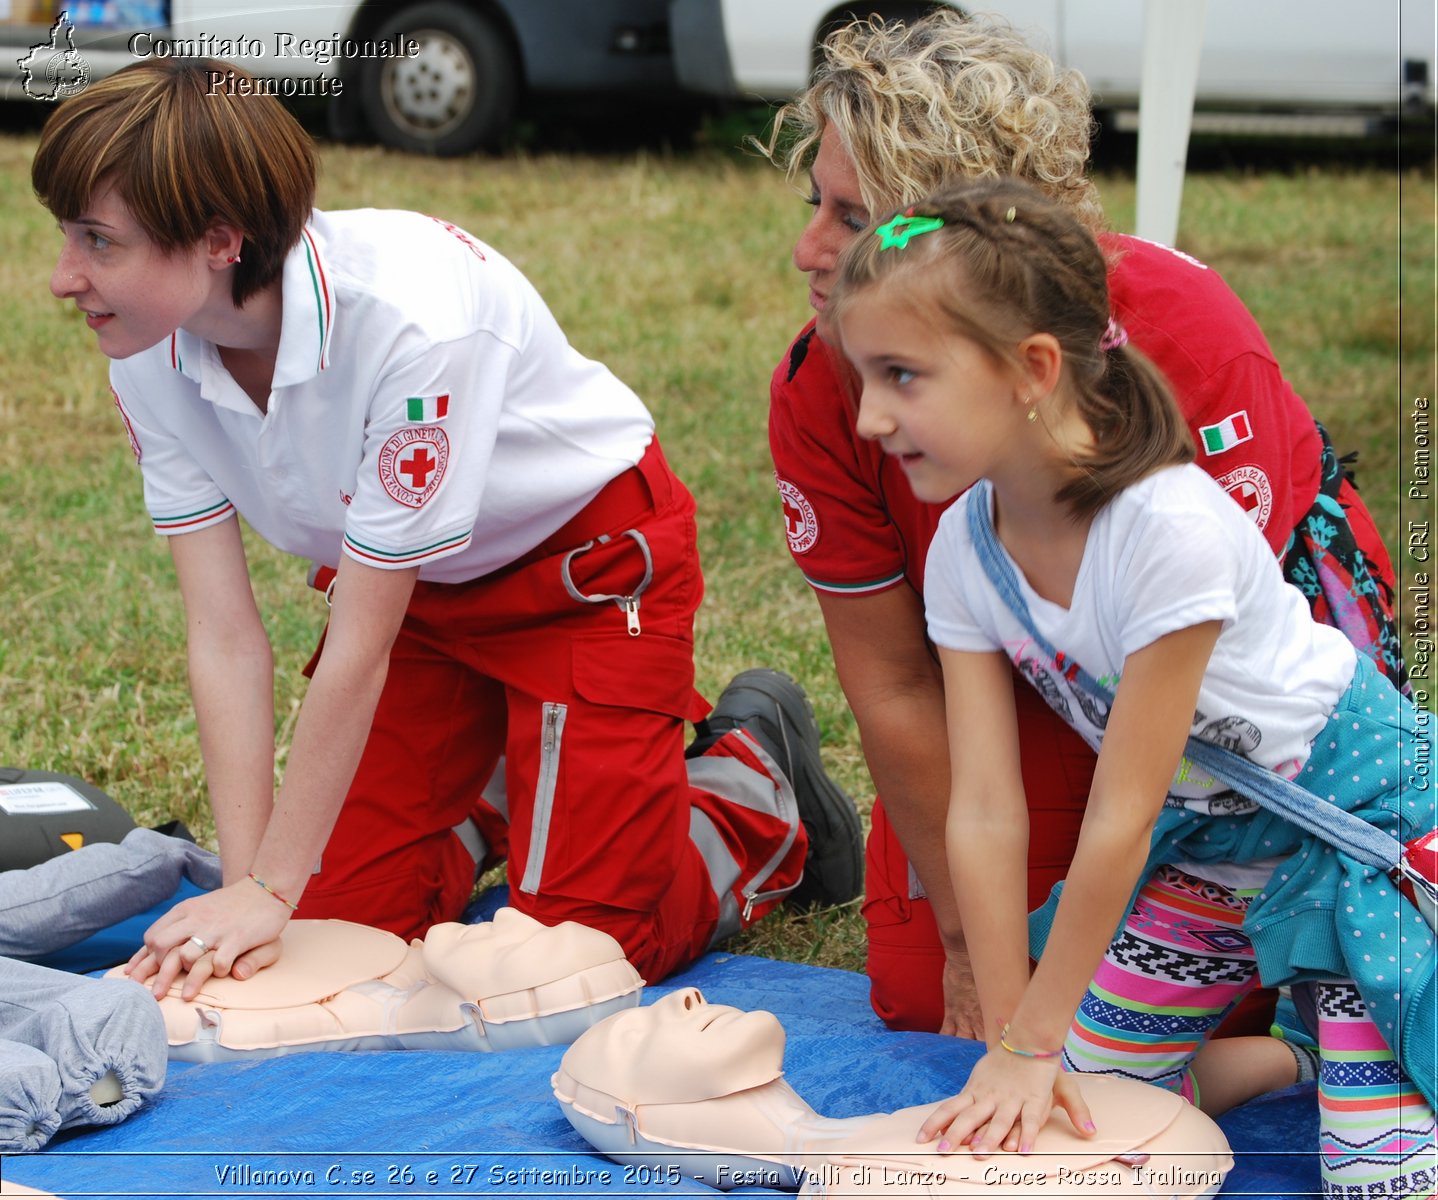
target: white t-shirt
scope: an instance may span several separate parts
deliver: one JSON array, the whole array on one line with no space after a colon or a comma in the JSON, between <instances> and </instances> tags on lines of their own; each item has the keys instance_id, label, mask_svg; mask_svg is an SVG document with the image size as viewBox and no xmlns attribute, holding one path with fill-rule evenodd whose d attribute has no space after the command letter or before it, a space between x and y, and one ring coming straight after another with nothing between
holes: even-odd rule
<instances>
[{"instance_id":1,"label":"white t-shirt","mask_svg":"<svg viewBox=\"0 0 1438 1200\"><path fill-rule=\"evenodd\" d=\"M1301 594L1283 581L1277 560L1250 518L1196 465L1162 469L1118 495L1094 516L1068 610L1037 595L1009 558L1036 626L1057 652L1080 665L1115 692L1127 657L1168 633L1214 619L1223 624L1200 690L1191 735L1243 753L1256 763L1292 778L1355 672L1355 651L1339 630L1315 623ZM942 517L927 559L925 597L930 637L941 647L964 651L1003 650L1050 704L1096 751L1102 741L1108 706L1063 677L992 587L970 540L967 512L973 491ZM1217 814L1252 810L1253 803L1235 796L1185 758L1170 788L1170 802Z\"/></svg>"},{"instance_id":2,"label":"white t-shirt","mask_svg":"<svg viewBox=\"0 0 1438 1200\"><path fill-rule=\"evenodd\" d=\"M315 562L336 567L341 552L376 567L419 567L422 580L461 582L493 572L536 546L582 509L606 483L639 461L654 434L653 420L640 400L608 370L573 350L534 287L500 254L452 225L413 212L366 210L315 214L283 268L282 335L267 413L262 414L228 374L214 345L184 332L112 366L110 380L143 474L145 500L158 533L173 534L201 529L240 513L271 544Z\"/></svg>"}]
</instances>

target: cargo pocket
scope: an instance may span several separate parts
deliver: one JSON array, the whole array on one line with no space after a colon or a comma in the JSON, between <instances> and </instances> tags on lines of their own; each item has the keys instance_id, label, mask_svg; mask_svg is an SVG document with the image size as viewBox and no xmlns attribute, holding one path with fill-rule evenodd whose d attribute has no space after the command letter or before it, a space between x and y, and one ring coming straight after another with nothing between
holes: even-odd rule
<instances>
[{"instance_id":1,"label":"cargo pocket","mask_svg":"<svg viewBox=\"0 0 1438 1200\"><path fill-rule=\"evenodd\" d=\"M690 721L697 702L701 715L709 707L695 694L692 644L686 640L647 632L643 637L576 639L572 644L573 679L576 692L590 703L656 712Z\"/></svg>"},{"instance_id":2,"label":"cargo pocket","mask_svg":"<svg viewBox=\"0 0 1438 1200\"><path fill-rule=\"evenodd\" d=\"M576 639L571 642L571 668L574 693L589 706L634 710L636 720L641 713L658 714L669 720L689 720L698 699L693 690L694 671L691 646L688 641L648 632L641 637L608 636ZM553 826L564 760L566 727L572 716L570 704L551 701L540 705L539 757L527 859L517 890L533 896L542 890L544 867L552 838L573 839L577 830L562 827L556 831ZM564 858L568 852L556 842L556 848Z\"/></svg>"}]
</instances>

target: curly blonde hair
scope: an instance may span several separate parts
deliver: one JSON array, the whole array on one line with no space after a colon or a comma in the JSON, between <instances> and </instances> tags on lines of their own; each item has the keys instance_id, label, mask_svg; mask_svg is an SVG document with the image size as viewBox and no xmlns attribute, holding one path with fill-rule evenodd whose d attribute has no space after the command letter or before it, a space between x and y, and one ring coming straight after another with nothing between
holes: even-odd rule
<instances>
[{"instance_id":1,"label":"curly blonde hair","mask_svg":"<svg viewBox=\"0 0 1438 1200\"><path fill-rule=\"evenodd\" d=\"M855 21L834 31L820 46L821 59L812 86L777 112L768 143L758 149L794 181L811 163L826 125L833 127L857 168L863 200L874 217L923 198L950 178L1022 177L1070 208L1090 229L1103 229L1104 220L1096 189L1085 174L1093 125L1088 84L1077 71L1062 69L996 17L964 17L946 7L910 24L882 22L877 16Z\"/></svg>"}]
</instances>

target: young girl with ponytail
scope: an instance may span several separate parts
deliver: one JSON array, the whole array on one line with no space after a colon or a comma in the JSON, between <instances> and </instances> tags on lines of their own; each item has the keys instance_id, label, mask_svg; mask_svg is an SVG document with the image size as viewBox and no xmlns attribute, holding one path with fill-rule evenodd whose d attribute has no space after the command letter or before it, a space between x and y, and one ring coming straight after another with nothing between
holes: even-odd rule
<instances>
[{"instance_id":1,"label":"young girl with ponytail","mask_svg":"<svg viewBox=\"0 0 1438 1200\"><path fill-rule=\"evenodd\" d=\"M1162 377L1111 316L1105 255L1073 214L1019 181L998 180L943 189L857 240L841 258L829 314L862 386L856 428L897 460L919 501L960 499L942 516L927 559L924 603L943 669L952 774L946 840L949 868L965 923L988 1050L960 1092L928 1117L918 1140L1025 1153L1056 1103L1080 1131L1094 1132L1074 1071L1144 1079L1196 1099L1190 1062L1208 1034L1256 983L1303 983L1317 1020L1321 1172L1326 1196L1430 1196L1434 1187L1434 963L1432 930L1391 881L1222 783L1192 761L1189 739L1226 748L1299 785L1314 809L1335 804L1405 843L1433 827L1432 791L1410 787L1408 763L1431 759L1426 721L1339 631L1317 623L1253 524L1193 460L1192 439ZM1029 840L1010 664L1099 755L1071 868L1056 901L1034 921L1036 966L1031 977L1024 865Z\"/></svg>"},{"instance_id":2,"label":"young girl with ponytail","mask_svg":"<svg viewBox=\"0 0 1438 1200\"><path fill-rule=\"evenodd\" d=\"M885 214L917 202L952 180L1018 176L1033 184L1094 230L1110 261L1110 307L1131 340L1165 375L1197 443L1197 462L1249 516L1321 621L1338 627L1397 684L1405 679L1393 606L1396 573L1343 454L1323 431L1258 323L1218 271L1183 252L1110 230L1087 170L1092 128L1090 87L1000 19L940 6L914 22L859 20L836 28L820 45L813 85L777 113L766 152L805 193L812 210L792 252L815 317L792 341L773 374L767 423L787 544L821 611L838 681L856 723L875 791L866 848L864 916L872 1006L889 1027L978 1036L978 1015L964 933L968 917L956 908L941 845L950 774L943 738L943 684L927 635L922 599L925 557L943 507L912 496L897 463L855 433L848 368L830 343L828 304L840 252ZM1037 906L1069 868L1095 760L1093 753L1029 688L1017 700L1025 789L1030 815L1029 898ZM1228 1055L1272 1065L1260 1091L1294 1082L1295 1058L1275 1039L1239 1044L1225 1036L1204 1052L1200 1074ZM1223 1033L1268 1032L1273 1004L1255 995L1225 1023ZM1205 1108L1211 1115L1247 1097L1206 1086Z\"/></svg>"}]
</instances>

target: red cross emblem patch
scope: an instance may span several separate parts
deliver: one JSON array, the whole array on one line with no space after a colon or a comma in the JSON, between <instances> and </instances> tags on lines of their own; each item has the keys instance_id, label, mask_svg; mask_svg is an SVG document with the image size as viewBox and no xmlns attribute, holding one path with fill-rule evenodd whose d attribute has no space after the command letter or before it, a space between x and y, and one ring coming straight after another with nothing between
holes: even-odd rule
<instances>
[{"instance_id":1,"label":"red cross emblem patch","mask_svg":"<svg viewBox=\"0 0 1438 1200\"><path fill-rule=\"evenodd\" d=\"M787 539L793 554L802 554L811 549L818 539L819 527L813 507L798 487L789 481L776 475L776 481L782 504Z\"/></svg>"},{"instance_id":2,"label":"red cross emblem patch","mask_svg":"<svg viewBox=\"0 0 1438 1200\"><path fill-rule=\"evenodd\" d=\"M1266 473L1257 466L1245 465L1218 477L1217 481L1250 517L1260 530L1265 528L1271 514L1273 505L1273 495L1272 488Z\"/></svg>"},{"instance_id":3,"label":"red cross emblem patch","mask_svg":"<svg viewBox=\"0 0 1438 1200\"><path fill-rule=\"evenodd\" d=\"M387 493L399 503L412 508L419 508L437 491L445 472L449 456L449 444L446 432L435 426L412 426L400 430L390 436L381 448L378 465L379 478Z\"/></svg>"}]
</instances>

